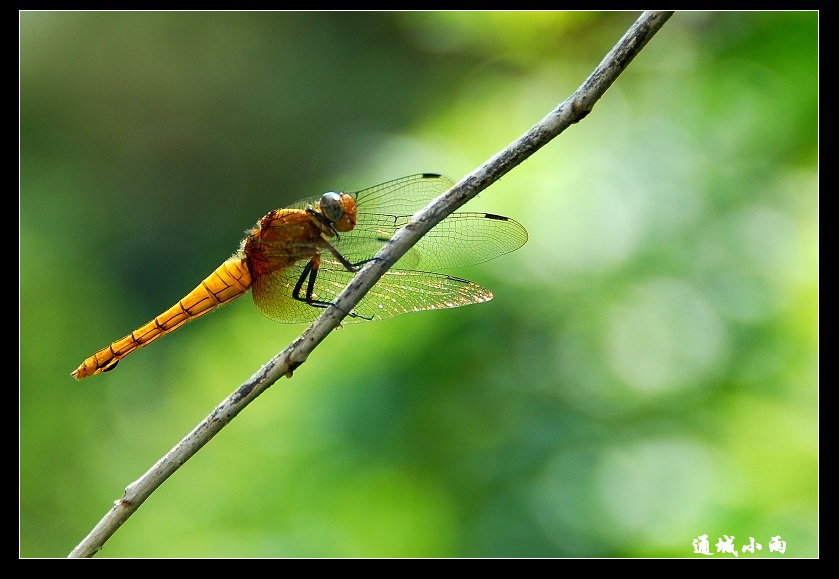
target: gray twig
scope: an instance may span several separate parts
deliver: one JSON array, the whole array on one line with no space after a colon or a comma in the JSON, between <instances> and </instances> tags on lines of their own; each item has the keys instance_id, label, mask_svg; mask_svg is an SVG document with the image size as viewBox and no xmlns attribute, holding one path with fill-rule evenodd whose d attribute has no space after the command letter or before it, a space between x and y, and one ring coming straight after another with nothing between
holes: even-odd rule
<instances>
[{"instance_id":1,"label":"gray twig","mask_svg":"<svg viewBox=\"0 0 839 579\"><path fill-rule=\"evenodd\" d=\"M358 273L330 307L288 347L274 357L222 402L191 432L135 482L128 485L124 494L84 539L74 548L69 557L92 557L116 531L162 483L206 444L253 400L283 376L291 377L292 372L303 363L314 349L359 302L389 268L434 226L500 178L571 125L583 119L592 109L594 105L640 51L671 16L672 12L649 11L642 14L586 80L574 93L524 134L419 212Z\"/></svg>"}]
</instances>

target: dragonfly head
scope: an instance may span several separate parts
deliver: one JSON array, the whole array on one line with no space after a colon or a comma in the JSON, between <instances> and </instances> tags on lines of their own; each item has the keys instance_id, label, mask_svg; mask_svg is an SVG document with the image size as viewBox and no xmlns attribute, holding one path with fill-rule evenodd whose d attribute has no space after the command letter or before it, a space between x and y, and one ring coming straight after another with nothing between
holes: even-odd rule
<instances>
[{"instance_id":1,"label":"dragonfly head","mask_svg":"<svg viewBox=\"0 0 839 579\"><path fill-rule=\"evenodd\" d=\"M357 219L357 208L355 200L351 195L345 193L327 192L321 196L318 209L321 214L331 225L334 230L338 232L345 232L350 231L355 227Z\"/></svg>"}]
</instances>

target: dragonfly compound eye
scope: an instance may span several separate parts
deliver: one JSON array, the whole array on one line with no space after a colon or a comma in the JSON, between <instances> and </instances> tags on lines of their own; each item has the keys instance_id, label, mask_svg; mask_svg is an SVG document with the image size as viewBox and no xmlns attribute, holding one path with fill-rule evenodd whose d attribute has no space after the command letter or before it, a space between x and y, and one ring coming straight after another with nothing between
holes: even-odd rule
<instances>
[{"instance_id":1,"label":"dragonfly compound eye","mask_svg":"<svg viewBox=\"0 0 839 579\"><path fill-rule=\"evenodd\" d=\"M327 192L320 197L319 208L321 214L333 223L337 221L342 217L344 210L340 194L333 192Z\"/></svg>"}]
</instances>

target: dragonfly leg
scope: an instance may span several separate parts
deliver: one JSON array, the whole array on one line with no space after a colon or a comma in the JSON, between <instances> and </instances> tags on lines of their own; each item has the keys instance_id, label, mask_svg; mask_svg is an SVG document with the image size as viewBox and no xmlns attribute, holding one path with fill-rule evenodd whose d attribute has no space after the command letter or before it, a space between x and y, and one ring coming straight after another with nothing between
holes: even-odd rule
<instances>
[{"instance_id":1,"label":"dragonfly leg","mask_svg":"<svg viewBox=\"0 0 839 579\"><path fill-rule=\"evenodd\" d=\"M296 300L301 301L315 307L325 308L332 304L321 300L314 299L314 285L316 280L319 267L320 259L319 255L315 255L305 266L292 292L292 297ZM301 290L305 282L306 288L305 294L301 294Z\"/></svg>"},{"instance_id":2,"label":"dragonfly leg","mask_svg":"<svg viewBox=\"0 0 839 579\"><path fill-rule=\"evenodd\" d=\"M379 261L379 258L371 257L372 258L365 259L360 261L353 264L353 271L357 271L364 265L370 262Z\"/></svg>"},{"instance_id":3,"label":"dragonfly leg","mask_svg":"<svg viewBox=\"0 0 839 579\"><path fill-rule=\"evenodd\" d=\"M341 263L347 271L353 272L357 272L360 264L354 264L348 260L334 247L328 242L324 240L323 244L335 258L335 259ZM318 258L319 261L319 255Z\"/></svg>"},{"instance_id":4,"label":"dragonfly leg","mask_svg":"<svg viewBox=\"0 0 839 579\"><path fill-rule=\"evenodd\" d=\"M322 246L325 247L346 270L354 273L359 271L361 267L367 263L378 260L376 259L378 258L372 257L356 262L351 262L347 259L333 246L327 241L323 239Z\"/></svg>"},{"instance_id":5,"label":"dragonfly leg","mask_svg":"<svg viewBox=\"0 0 839 579\"><path fill-rule=\"evenodd\" d=\"M315 284L320 264L320 256L316 255L305 266L292 292L292 297L296 300L301 301L313 307L324 308L335 304L332 302L320 300L314 297ZM358 318L369 319L355 312L348 312L347 315L351 317ZM301 295L301 290L305 282L306 288L305 295ZM351 267L350 263L341 256L341 260ZM353 268L349 271L355 271Z\"/></svg>"}]
</instances>

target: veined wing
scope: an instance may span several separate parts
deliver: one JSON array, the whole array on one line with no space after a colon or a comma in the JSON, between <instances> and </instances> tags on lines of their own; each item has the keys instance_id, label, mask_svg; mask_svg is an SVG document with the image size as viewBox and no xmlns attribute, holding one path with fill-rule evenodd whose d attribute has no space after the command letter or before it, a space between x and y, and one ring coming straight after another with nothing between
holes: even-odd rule
<instances>
[{"instance_id":1,"label":"veined wing","mask_svg":"<svg viewBox=\"0 0 839 579\"><path fill-rule=\"evenodd\" d=\"M488 301L493 297L489 290L468 280L438 273L390 269L365 296L343 323L349 323L385 319L410 312L450 308ZM299 263L282 270L254 279L253 290L254 302L259 311L271 319L281 322L309 322L315 320L324 310L292 297L294 288L303 272L305 264ZM336 260L323 255L311 298L321 302L332 303L348 284L355 274L348 271Z\"/></svg>"},{"instance_id":2,"label":"veined wing","mask_svg":"<svg viewBox=\"0 0 839 579\"><path fill-rule=\"evenodd\" d=\"M527 230L513 219L491 213L469 212L457 212L446 218L422 238L394 267L398 269L422 270L431 271L477 264L516 250L527 241ZM355 198L358 206L358 220L354 230L340 234L340 239L334 241L334 246L353 263L361 262L373 256L393 235L396 231L407 223L414 213L455 184L449 178L435 174L418 174L387 182L349 194Z\"/></svg>"}]
</instances>

